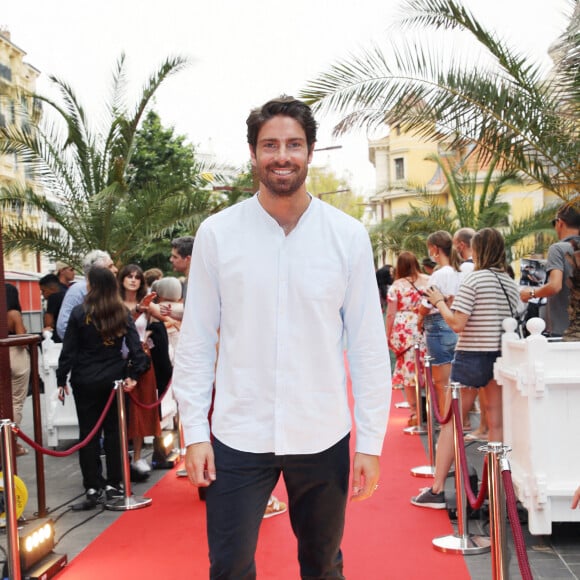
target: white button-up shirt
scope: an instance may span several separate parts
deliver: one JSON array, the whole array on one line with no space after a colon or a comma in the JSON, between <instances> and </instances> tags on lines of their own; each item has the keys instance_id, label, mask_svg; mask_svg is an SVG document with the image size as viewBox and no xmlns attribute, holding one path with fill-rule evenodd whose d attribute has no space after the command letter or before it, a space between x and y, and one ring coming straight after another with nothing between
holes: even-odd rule
<instances>
[{"instance_id":1,"label":"white button-up shirt","mask_svg":"<svg viewBox=\"0 0 580 580\"><path fill-rule=\"evenodd\" d=\"M306 454L321 452L335 444L351 430L351 423L343 349L345 336L355 404L356 450L379 456L386 429L391 392L389 359L368 232L359 222L315 197L289 236L253 197L206 219L197 232L190 266L188 296L175 361L173 388L178 401L186 445L209 440L208 418L215 378L215 398L211 431L221 442L233 448L253 453Z\"/></svg>"}]
</instances>

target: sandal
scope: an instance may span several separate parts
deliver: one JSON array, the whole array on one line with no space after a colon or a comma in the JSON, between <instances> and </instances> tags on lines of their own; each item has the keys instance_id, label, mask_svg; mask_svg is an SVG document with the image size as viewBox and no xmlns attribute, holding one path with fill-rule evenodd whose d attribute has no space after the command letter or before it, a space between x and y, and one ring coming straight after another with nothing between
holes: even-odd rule
<instances>
[{"instance_id":1,"label":"sandal","mask_svg":"<svg viewBox=\"0 0 580 580\"><path fill-rule=\"evenodd\" d=\"M418 424L418 422L416 414L412 414L409 418L407 424L410 427L419 425Z\"/></svg>"},{"instance_id":2,"label":"sandal","mask_svg":"<svg viewBox=\"0 0 580 580\"><path fill-rule=\"evenodd\" d=\"M487 433L483 433L476 431L469 433L464 436L464 441L488 441L488 435Z\"/></svg>"}]
</instances>

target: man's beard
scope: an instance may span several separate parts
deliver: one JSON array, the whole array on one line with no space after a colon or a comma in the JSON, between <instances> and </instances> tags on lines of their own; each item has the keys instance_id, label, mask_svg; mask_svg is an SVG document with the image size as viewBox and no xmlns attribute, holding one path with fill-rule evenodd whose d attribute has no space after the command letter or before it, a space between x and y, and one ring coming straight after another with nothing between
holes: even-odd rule
<instances>
[{"instance_id":1,"label":"man's beard","mask_svg":"<svg viewBox=\"0 0 580 580\"><path fill-rule=\"evenodd\" d=\"M258 169L258 180L273 194L282 197L288 197L293 195L296 191L302 187L305 182L307 175L307 166L303 169L297 171L290 176L285 178L274 175L269 167ZM277 169L291 169L296 170L296 166L286 168L282 167L277 167Z\"/></svg>"}]
</instances>

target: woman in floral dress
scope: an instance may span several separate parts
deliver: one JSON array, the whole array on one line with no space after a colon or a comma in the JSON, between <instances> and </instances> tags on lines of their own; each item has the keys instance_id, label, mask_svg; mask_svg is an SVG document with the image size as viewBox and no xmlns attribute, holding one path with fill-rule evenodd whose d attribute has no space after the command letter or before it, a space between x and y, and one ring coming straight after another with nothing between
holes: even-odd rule
<instances>
[{"instance_id":1,"label":"woman in floral dress","mask_svg":"<svg viewBox=\"0 0 580 580\"><path fill-rule=\"evenodd\" d=\"M417 424L416 411L415 370L415 351L414 346L417 342L420 347L419 353L421 362L426 354L425 345L422 334L418 329L417 321L419 308L423 292L427 288L428 276L422 273L416 256L412 252L404 251L398 257L395 274L395 282L390 286L387 297L387 308L386 327L389 346L396 356L396 362L392 380L394 386L404 389L406 399L410 406L411 414L409 421L410 426Z\"/></svg>"}]
</instances>

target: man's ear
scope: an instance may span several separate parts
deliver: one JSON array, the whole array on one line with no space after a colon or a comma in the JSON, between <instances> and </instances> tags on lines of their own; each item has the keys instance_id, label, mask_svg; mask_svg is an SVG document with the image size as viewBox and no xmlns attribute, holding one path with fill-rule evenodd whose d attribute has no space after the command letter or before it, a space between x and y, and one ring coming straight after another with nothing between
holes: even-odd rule
<instances>
[{"instance_id":1,"label":"man's ear","mask_svg":"<svg viewBox=\"0 0 580 580\"><path fill-rule=\"evenodd\" d=\"M249 145L249 149L252 167L256 167L257 163L256 154L255 156L255 151L252 145Z\"/></svg>"}]
</instances>

